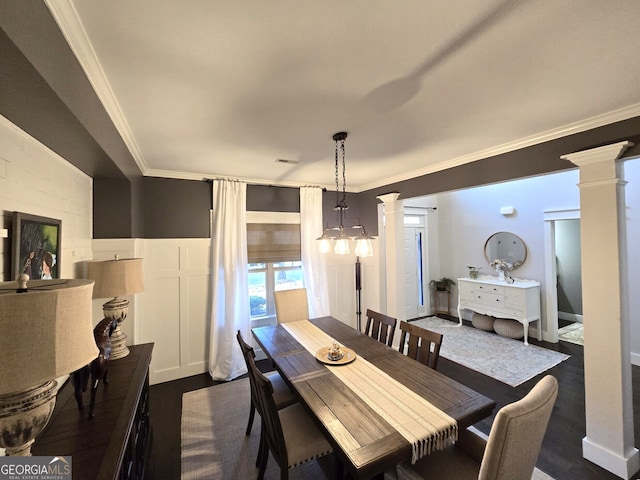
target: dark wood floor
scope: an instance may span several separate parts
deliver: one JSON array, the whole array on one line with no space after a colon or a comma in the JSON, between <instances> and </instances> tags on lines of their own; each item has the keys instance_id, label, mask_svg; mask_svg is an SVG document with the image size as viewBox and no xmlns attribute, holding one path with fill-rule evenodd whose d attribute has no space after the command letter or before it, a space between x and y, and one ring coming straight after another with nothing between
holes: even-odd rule
<instances>
[{"instance_id":1,"label":"dark wood floor","mask_svg":"<svg viewBox=\"0 0 640 480\"><path fill-rule=\"evenodd\" d=\"M534 340L530 342L547 348L569 354L571 358L548 371L558 379L560 388L558 396L537 464L538 468L559 480L614 480L620 478L582 458L582 439L585 435L583 347L565 342L551 344ZM150 386L150 400L152 435L151 452L147 471L149 479L180 480L180 439L181 399L183 393L215 384L206 373L182 379ZM541 377L537 377L515 388L509 386L442 358L437 369L443 373L495 400L498 408L522 398ZM640 367L633 366L634 417L636 446L640 437ZM489 433L493 416L475 425L482 431ZM263 362L260 368L265 369L269 363Z\"/></svg>"}]
</instances>

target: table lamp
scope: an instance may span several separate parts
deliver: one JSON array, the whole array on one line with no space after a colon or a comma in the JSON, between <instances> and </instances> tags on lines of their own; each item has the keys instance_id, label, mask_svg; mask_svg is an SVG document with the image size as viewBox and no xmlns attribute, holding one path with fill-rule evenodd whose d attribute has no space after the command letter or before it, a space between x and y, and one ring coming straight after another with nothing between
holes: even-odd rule
<instances>
[{"instance_id":1,"label":"table lamp","mask_svg":"<svg viewBox=\"0 0 640 480\"><path fill-rule=\"evenodd\" d=\"M121 331L120 326L127 316L129 301L121 296L143 292L143 279L142 258L121 259L116 254L113 260L88 262L87 278L95 281L93 292L93 298L113 298L102 306L105 318L113 318L117 319L117 325L111 336L111 360L122 358L129 354L129 350L125 344L127 336Z\"/></svg>"},{"instance_id":2,"label":"table lamp","mask_svg":"<svg viewBox=\"0 0 640 480\"><path fill-rule=\"evenodd\" d=\"M57 384L55 379L70 373L88 364L99 355L94 341L91 310L93 282L88 280L74 279L36 280L27 283L28 275L21 275L17 282L0 282L0 447L5 448L8 456L31 456L31 446L51 417L56 402Z\"/></svg>"}]
</instances>

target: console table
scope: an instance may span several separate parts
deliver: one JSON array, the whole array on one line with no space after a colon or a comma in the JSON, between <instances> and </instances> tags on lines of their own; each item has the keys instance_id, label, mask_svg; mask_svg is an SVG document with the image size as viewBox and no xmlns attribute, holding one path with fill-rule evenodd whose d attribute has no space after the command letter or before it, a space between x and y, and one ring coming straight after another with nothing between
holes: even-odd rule
<instances>
[{"instance_id":1,"label":"console table","mask_svg":"<svg viewBox=\"0 0 640 480\"><path fill-rule=\"evenodd\" d=\"M465 278L458 278L458 314L460 325L462 324L462 317L461 313L463 309L468 309L478 313L501 318L508 318L516 320L523 325L524 335L524 344L528 346L528 331L529 323L537 321L537 332L538 340L541 340L540 285L537 281L518 280L511 284L491 276L481 276L477 279Z\"/></svg>"},{"instance_id":2,"label":"console table","mask_svg":"<svg viewBox=\"0 0 640 480\"><path fill-rule=\"evenodd\" d=\"M88 419L89 389L84 394L84 410L78 410L72 382L67 381L59 391L53 416L43 432L37 437L32 449L32 455L47 456L51 455L72 457L73 480L143 479L150 441L149 408L149 382L148 375L153 343L131 346L129 355L109 362L108 385L100 383L96 394L95 418Z\"/></svg>"}]
</instances>

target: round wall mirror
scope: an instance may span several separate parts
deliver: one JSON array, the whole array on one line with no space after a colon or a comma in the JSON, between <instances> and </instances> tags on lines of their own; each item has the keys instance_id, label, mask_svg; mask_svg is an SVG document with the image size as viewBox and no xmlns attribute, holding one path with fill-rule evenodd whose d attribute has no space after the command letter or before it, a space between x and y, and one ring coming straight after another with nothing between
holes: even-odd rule
<instances>
[{"instance_id":1,"label":"round wall mirror","mask_svg":"<svg viewBox=\"0 0 640 480\"><path fill-rule=\"evenodd\" d=\"M509 270L514 270L521 266L526 259L527 253L526 247L521 238L514 234L509 232L497 232L489 237L485 244L484 250L486 259L490 263L497 259L506 262L506 268Z\"/></svg>"}]
</instances>

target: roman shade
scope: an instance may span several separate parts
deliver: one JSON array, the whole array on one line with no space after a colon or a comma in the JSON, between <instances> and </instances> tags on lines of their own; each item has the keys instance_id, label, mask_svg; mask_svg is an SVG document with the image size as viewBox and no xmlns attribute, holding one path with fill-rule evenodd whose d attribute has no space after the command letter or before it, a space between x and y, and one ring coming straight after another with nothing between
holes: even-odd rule
<instances>
[{"instance_id":1,"label":"roman shade","mask_svg":"<svg viewBox=\"0 0 640 480\"><path fill-rule=\"evenodd\" d=\"M247 241L248 263L270 263L292 261L301 261L300 224L252 223L247 223Z\"/></svg>"}]
</instances>

